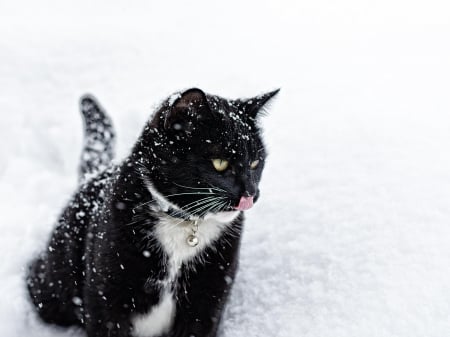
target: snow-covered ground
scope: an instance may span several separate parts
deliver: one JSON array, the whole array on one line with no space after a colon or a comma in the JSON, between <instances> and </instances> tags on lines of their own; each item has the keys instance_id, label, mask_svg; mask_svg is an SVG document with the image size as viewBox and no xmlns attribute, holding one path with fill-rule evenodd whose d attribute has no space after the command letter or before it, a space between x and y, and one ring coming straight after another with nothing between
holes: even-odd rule
<instances>
[{"instance_id":1,"label":"snow-covered ground","mask_svg":"<svg viewBox=\"0 0 450 337\"><path fill-rule=\"evenodd\" d=\"M94 92L113 117L118 131L119 158L125 155L157 102L175 90L195 86L226 97L249 96L280 86L282 91L265 119L266 139L271 153L263 180L261 201L249 212L242 249L241 268L226 313L221 336L276 336L359 337L364 336L441 337L450 335L450 8L447 1L331 1L155 1L0 1L0 336L28 337L84 336L77 330L58 330L38 323L24 293L23 266L44 245L56 216L76 186L76 170L81 144L81 122L76 101L83 92Z\"/></svg>"}]
</instances>

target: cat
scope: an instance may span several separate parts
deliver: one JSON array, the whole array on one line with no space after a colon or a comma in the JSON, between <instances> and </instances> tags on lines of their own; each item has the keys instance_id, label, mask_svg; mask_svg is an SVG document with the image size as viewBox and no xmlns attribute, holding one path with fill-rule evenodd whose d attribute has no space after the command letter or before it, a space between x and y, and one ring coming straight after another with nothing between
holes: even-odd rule
<instances>
[{"instance_id":1,"label":"cat","mask_svg":"<svg viewBox=\"0 0 450 337\"><path fill-rule=\"evenodd\" d=\"M85 127L85 140L81 158L79 187L60 216L46 248L29 266L27 277L28 292L39 316L45 322L62 326L78 325L85 329L88 337L118 336L123 337L211 337L216 336L222 313L236 273L244 214L259 198L258 186L265 163L266 153L258 120L280 89L249 99L228 100L193 88L172 95L163 102L146 125L128 157L119 164L113 164L115 134L111 120L93 96L86 95L81 98L80 105Z\"/></svg>"}]
</instances>

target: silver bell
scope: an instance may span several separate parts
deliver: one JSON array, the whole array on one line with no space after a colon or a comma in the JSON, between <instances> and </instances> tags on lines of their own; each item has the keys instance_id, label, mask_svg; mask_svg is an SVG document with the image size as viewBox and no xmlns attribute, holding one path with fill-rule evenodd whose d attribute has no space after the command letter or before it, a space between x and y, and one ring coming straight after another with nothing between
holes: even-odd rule
<instances>
[{"instance_id":1,"label":"silver bell","mask_svg":"<svg viewBox=\"0 0 450 337\"><path fill-rule=\"evenodd\" d=\"M192 234L193 235L189 235L187 239L187 244L192 247L194 247L198 245L199 241L198 237L197 236Z\"/></svg>"}]
</instances>

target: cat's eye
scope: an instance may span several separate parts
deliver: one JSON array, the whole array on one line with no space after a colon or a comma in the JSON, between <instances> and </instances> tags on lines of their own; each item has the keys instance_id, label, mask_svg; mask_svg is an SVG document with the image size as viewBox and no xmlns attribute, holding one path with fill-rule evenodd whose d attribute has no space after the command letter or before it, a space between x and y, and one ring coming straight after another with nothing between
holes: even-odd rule
<instances>
[{"instance_id":1,"label":"cat's eye","mask_svg":"<svg viewBox=\"0 0 450 337\"><path fill-rule=\"evenodd\" d=\"M217 171L221 172L227 169L229 165L229 163L227 160L221 159L212 159L212 163L214 167Z\"/></svg>"},{"instance_id":2,"label":"cat's eye","mask_svg":"<svg viewBox=\"0 0 450 337\"><path fill-rule=\"evenodd\" d=\"M256 168L259 164L260 161L258 160L254 160L256 161L251 162L250 167L252 169L256 169Z\"/></svg>"}]
</instances>

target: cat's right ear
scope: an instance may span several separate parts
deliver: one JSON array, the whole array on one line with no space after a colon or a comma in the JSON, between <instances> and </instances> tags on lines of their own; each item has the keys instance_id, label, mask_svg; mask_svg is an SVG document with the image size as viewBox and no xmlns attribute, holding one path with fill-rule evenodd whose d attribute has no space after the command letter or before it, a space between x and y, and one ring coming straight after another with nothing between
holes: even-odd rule
<instances>
[{"instance_id":1,"label":"cat's right ear","mask_svg":"<svg viewBox=\"0 0 450 337\"><path fill-rule=\"evenodd\" d=\"M244 109L249 116L253 118L255 118L259 115L264 114L264 109L269 102L279 93L280 89L280 88L277 89L249 99L245 100L242 102Z\"/></svg>"},{"instance_id":2,"label":"cat's right ear","mask_svg":"<svg viewBox=\"0 0 450 337\"><path fill-rule=\"evenodd\" d=\"M206 94L201 90L197 88L192 88L180 94L175 99L170 107L165 118L164 124L164 128L167 129L190 131L193 121L201 119L204 116L210 111L207 101Z\"/></svg>"}]
</instances>

